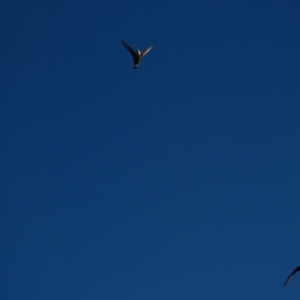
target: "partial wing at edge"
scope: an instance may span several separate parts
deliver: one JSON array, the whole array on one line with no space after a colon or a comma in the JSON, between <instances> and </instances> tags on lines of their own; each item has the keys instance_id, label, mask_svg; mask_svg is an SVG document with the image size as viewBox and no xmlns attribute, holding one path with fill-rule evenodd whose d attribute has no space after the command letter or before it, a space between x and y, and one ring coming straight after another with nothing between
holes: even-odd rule
<instances>
[{"instance_id":1,"label":"partial wing at edge","mask_svg":"<svg viewBox=\"0 0 300 300\"><path fill-rule=\"evenodd\" d=\"M284 286L290 281L295 274L296 273L299 271L300 271L300 266L298 266L298 267L294 269L290 275L289 275L284 284Z\"/></svg>"}]
</instances>

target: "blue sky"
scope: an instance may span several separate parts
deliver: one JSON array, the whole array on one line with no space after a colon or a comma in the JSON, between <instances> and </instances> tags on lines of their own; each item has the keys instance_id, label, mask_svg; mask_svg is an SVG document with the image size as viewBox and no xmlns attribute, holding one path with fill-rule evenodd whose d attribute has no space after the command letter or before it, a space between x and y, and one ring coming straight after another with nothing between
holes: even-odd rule
<instances>
[{"instance_id":1,"label":"blue sky","mask_svg":"<svg viewBox=\"0 0 300 300\"><path fill-rule=\"evenodd\" d=\"M0 114L1 126L0 171L1 299L231 299L298 299L300 288L300 276L295 278L283 289L283 282L294 267L300 265L300 103L300 34L300 1L159 1L153 0L127 1L0 1L1 64ZM133 70L132 59L120 42L120 37L135 49L144 49L156 42L154 48L143 60L137 70Z\"/></svg>"}]
</instances>

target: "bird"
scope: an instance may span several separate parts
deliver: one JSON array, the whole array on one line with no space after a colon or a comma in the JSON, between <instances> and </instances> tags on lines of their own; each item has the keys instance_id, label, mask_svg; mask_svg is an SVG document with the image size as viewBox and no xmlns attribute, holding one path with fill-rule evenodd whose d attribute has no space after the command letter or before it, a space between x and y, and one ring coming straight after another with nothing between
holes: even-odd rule
<instances>
[{"instance_id":1,"label":"bird","mask_svg":"<svg viewBox=\"0 0 300 300\"><path fill-rule=\"evenodd\" d=\"M154 45L154 44L143 51L142 52L139 50L134 51L134 50L121 39L121 41L123 45L128 51L131 54L133 58L134 69L136 69L140 63L141 59L151 50Z\"/></svg>"},{"instance_id":2,"label":"bird","mask_svg":"<svg viewBox=\"0 0 300 300\"><path fill-rule=\"evenodd\" d=\"M290 281L295 274L296 273L299 271L300 271L300 266L299 266L293 270L286 280L284 284L284 286Z\"/></svg>"}]
</instances>

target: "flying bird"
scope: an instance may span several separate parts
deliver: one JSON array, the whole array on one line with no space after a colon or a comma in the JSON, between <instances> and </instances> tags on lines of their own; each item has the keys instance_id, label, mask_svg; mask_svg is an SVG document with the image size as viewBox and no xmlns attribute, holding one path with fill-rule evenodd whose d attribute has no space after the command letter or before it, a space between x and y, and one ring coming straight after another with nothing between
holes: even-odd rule
<instances>
[{"instance_id":1,"label":"flying bird","mask_svg":"<svg viewBox=\"0 0 300 300\"><path fill-rule=\"evenodd\" d=\"M121 39L121 41L123 45L128 51L131 54L133 58L134 69L136 69L140 63L141 59L151 50L154 45L154 44L143 51L142 52L139 50L134 51L134 50Z\"/></svg>"},{"instance_id":2,"label":"flying bird","mask_svg":"<svg viewBox=\"0 0 300 300\"><path fill-rule=\"evenodd\" d=\"M290 275L289 275L284 284L284 286L290 281L295 274L296 273L299 271L300 271L300 266L298 266L298 267L294 269Z\"/></svg>"}]
</instances>

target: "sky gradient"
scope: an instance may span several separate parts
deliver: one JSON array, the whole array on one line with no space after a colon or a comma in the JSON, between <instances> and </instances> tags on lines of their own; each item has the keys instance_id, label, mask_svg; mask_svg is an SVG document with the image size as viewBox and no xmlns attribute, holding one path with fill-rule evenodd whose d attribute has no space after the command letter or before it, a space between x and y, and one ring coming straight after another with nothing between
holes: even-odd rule
<instances>
[{"instance_id":1,"label":"sky gradient","mask_svg":"<svg viewBox=\"0 0 300 300\"><path fill-rule=\"evenodd\" d=\"M300 1L159 1L155 0L125 1L4 1L0 2L1 67L0 72L0 116L1 126L0 169L1 299L107 299L111 300L220 299L298 299L300 291L300 274L283 289L283 283L291 271L300 264L300 111ZM135 71L130 55L121 44L121 38L133 48L142 50L157 42Z\"/></svg>"}]
</instances>

